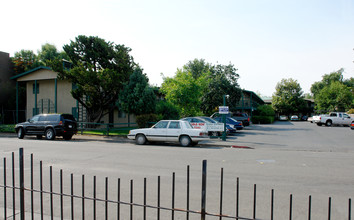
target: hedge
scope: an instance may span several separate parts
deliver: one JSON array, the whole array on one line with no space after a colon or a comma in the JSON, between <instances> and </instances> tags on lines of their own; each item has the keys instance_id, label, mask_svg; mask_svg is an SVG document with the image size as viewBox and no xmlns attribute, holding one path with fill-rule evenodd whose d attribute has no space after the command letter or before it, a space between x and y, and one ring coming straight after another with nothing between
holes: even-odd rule
<instances>
[{"instance_id":1,"label":"hedge","mask_svg":"<svg viewBox=\"0 0 354 220\"><path fill-rule=\"evenodd\" d=\"M272 124L274 121L274 117L272 116L253 116L252 118L252 122L255 124Z\"/></svg>"}]
</instances>

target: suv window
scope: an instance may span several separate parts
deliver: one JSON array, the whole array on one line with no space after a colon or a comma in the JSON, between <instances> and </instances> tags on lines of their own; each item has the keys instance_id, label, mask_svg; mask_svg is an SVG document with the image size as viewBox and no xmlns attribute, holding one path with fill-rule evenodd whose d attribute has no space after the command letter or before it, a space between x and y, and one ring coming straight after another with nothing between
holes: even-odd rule
<instances>
[{"instance_id":1,"label":"suv window","mask_svg":"<svg viewBox=\"0 0 354 220\"><path fill-rule=\"evenodd\" d=\"M41 116L37 115L33 117L30 119L30 122L38 122L39 121L39 117Z\"/></svg>"},{"instance_id":2,"label":"suv window","mask_svg":"<svg viewBox=\"0 0 354 220\"><path fill-rule=\"evenodd\" d=\"M46 121L50 121L55 122L53 121L58 121L58 117L59 119L58 115L47 115L46 120Z\"/></svg>"},{"instance_id":3,"label":"suv window","mask_svg":"<svg viewBox=\"0 0 354 220\"><path fill-rule=\"evenodd\" d=\"M58 121L58 115L39 115L39 121L43 121L56 122Z\"/></svg>"},{"instance_id":4,"label":"suv window","mask_svg":"<svg viewBox=\"0 0 354 220\"><path fill-rule=\"evenodd\" d=\"M73 115L69 114L62 114L61 116L65 119L75 121L75 117L74 119Z\"/></svg>"},{"instance_id":5,"label":"suv window","mask_svg":"<svg viewBox=\"0 0 354 220\"><path fill-rule=\"evenodd\" d=\"M47 119L47 117L43 115L39 117L39 121L46 121Z\"/></svg>"}]
</instances>

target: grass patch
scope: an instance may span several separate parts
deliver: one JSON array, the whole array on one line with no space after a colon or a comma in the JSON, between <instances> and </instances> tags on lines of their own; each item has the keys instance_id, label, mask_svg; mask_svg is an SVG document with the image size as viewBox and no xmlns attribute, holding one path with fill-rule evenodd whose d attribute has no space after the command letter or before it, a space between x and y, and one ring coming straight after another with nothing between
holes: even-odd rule
<instances>
[{"instance_id":1,"label":"grass patch","mask_svg":"<svg viewBox=\"0 0 354 220\"><path fill-rule=\"evenodd\" d=\"M114 136L121 136L128 135L130 130L133 129L135 129L135 127L127 127L125 128L113 128L109 130L109 135ZM84 129L83 134L94 135L107 135L107 130L105 129L99 129L95 130L85 130ZM82 131L78 131L79 135L81 132Z\"/></svg>"},{"instance_id":2,"label":"grass patch","mask_svg":"<svg viewBox=\"0 0 354 220\"><path fill-rule=\"evenodd\" d=\"M13 125L8 125L0 124L0 132L3 133L15 133L15 127L14 123Z\"/></svg>"}]
</instances>

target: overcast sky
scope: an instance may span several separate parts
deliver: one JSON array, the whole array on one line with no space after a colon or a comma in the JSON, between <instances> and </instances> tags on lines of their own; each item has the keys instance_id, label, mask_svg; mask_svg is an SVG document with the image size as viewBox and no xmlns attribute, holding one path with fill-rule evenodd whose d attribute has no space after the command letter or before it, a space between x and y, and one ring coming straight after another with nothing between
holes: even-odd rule
<instances>
[{"instance_id":1,"label":"overcast sky","mask_svg":"<svg viewBox=\"0 0 354 220\"><path fill-rule=\"evenodd\" d=\"M234 64L240 76L239 83L241 88L254 91L268 97L274 93L276 84L283 78L292 78L298 81L304 92L309 92L312 83L321 80L323 75L344 67L344 78L354 77L354 0L220 0L216 1L202 0L72 0L51 1L45 0L18 0L16 1L1 1L0 8L1 32L0 37L0 51L7 52L12 56L21 49L38 51L44 43L55 44L60 51L64 44L68 44L79 35L96 36L112 42L130 47L135 61L143 67L153 85L160 85L162 81L161 72L166 76L174 76L176 70L194 58L203 59L210 63Z\"/></svg>"}]
</instances>

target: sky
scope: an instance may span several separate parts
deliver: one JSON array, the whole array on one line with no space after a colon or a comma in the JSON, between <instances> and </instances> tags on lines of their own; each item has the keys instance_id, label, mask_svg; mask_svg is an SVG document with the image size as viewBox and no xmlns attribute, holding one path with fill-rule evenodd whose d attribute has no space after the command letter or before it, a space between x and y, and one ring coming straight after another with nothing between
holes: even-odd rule
<instances>
[{"instance_id":1,"label":"sky","mask_svg":"<svg viewBox=\"0 0 354 220\"><path fill-rule=\"evenodd\" d=\"M54 44L59 50L79 35L96 36L117 44L123 44L132 49L131 54L148 75L150 84L160 86L164 77L173 77L178 69L193 59L203 59L209 63L226 65L230 63L234 65L240 77L238 82L242 89L251 90L262 96L271 96L275 91L276 84L283 79L291 78L297 80L304 92L309 94L311 85L317 81L321 81L323 75L344 68L344 78L354 77L354 0L220 0L216 1L204 0L65 0L58 1L37 0L19 0L15 1L1 1L0 6L0 51L7 52L11 56L22 49L38 51L44 43Z\"/></svg>"}]
</instances>

